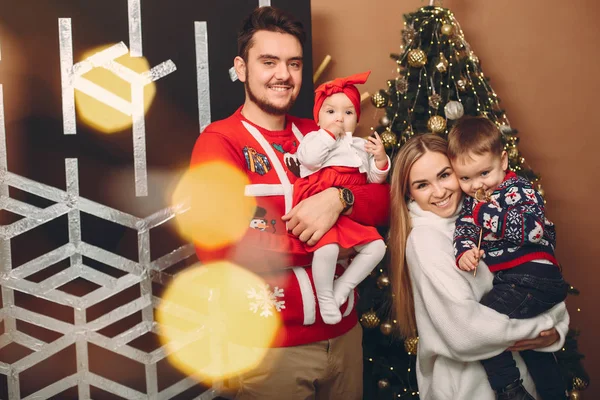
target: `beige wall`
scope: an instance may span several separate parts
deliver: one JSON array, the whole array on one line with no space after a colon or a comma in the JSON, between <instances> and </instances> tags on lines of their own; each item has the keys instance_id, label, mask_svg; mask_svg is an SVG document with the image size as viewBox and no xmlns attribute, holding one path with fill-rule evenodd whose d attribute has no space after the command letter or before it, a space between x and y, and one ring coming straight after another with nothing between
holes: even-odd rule
<instances>
[{"instance_id":1,"label":"beige wall","mask_svg":"<svg viewBox=\"0 0 600 400\"><path fill-rule=\"evenodd\" d=\"M600 124L597 105L600 101L599 53L600 41L600 3L592 0L569 2L562 0L506 0L502 1L484 0L447 0L442 4L453 11L473 49L482 62L484 73L493 79L491 83L501 100L513 127L520 131L521 149L531 167L542 175L547 201L547 214L558 226L558 253L567 281L582 291L579 297L570 296L568 302L572 326L581 328L580 348L586 356L584 364L593 381L600 370L600 352L596 350L600 319L597 315L600 304L600 211L597 206L600 196L600 186L596 178L600 171ZM389 57L389 53L399 51L404 13L411 12L428 3L420 0L312 0L313 44L314 70L328 53L333 59L318 83L337 77L372 69L370 80L361 90L372 93L386 87L386 80L395 77L395 64ZM365 102L361 119L363 134L380 119L384 112ZM587 399L600 398L600 382L596 381L584 394Z\"/></svg>"}]
</instances>

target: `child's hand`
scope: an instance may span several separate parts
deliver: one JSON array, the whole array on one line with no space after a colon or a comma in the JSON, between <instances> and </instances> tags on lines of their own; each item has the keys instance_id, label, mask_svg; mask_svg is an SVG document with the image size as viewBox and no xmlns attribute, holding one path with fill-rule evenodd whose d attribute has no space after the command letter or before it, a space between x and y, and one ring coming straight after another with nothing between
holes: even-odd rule
<instances>
[{"instance_id":1,"label":"child's hand","mask_svg":"<svg viewBox=\"0 0 600 400\"><path fill-rule=\"evenodd\" d=\"M483 256L484 252L483 250L479 250L479 255L476 248L472 248L464 253L459 260L458 265L459 268L464 271L471 271L475 270L478 264L481 257Z\"/></svg>"},{"instance_id":2,"label":"child's hand","mask_svg":"<svg viewBox=\"0 0 600 400\"><path fill-rule=\"evenodd\" d=\"M387 163L387 157L384 146L378 133L374 132L375 137L371 136L366 138L365 147L366 152L373 155L377 167L381 170L385 168Z\"/></svg>"},{"instance_id":3,"label":"child's hand","mask_svg":"<svg viewBox=\"0 0 600 400\"><path fill-rule=\"evenodd\" d=\"M344 135L344 130L341 123L335 121L330 124L329 125L324 127L324 129L330 132L337 138L338 138Z\"/></svg>"}]
</instances>

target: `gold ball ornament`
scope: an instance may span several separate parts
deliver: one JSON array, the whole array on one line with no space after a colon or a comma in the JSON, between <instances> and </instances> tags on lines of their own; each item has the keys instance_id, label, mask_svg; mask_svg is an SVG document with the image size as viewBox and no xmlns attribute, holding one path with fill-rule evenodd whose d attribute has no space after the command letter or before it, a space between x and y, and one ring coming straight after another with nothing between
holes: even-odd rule
<instances>
[{"instance_id":1,"label":"gold ball ornament","mask_svg":"<svg viewBox=\"0 0 600 400\"><path fill-rule=\"evenodd\" d=\"M577 390L573 389L569 394L569 400L580 400L582 399L581 392L580 392Z\"/></svg>"},{"instance_id":2,"label":"gold ball ornament","mask_svg":"<svg viewBox=\"0 0 600 400\"><path fill-rule=\"evenodd\" d=\"M390 383L387 379L383 378L378 381L378 385L379 389L383 390L387 389L390 385Z\"/></svg>"},{"instance_id":3,"label":"gold ball ornament","mask_svg":"<svg viewBox=\"0 0 600 400\"><path fill-rule=\"evenodd\" d=\"M423 50L419 49L414 49L409 51L408 56L408 63L411 67L418 68L423 67L427 62L427 58L426 54Z\"/></svg>"},{"instance_id":4,"label":"gold ball ornament","mask_svg":"<svg viewBox=\"0 0 600 400\"><path fill-rule=\"evenodd\" d=\"M588 387L589 383L589 382L582 378L578 377L574 377L573 380L573 386L574 390L584 390ZM541 191L542 191L541 185L538 185L538 192L543 195Z\"/></svg>"},{"instance_id":5,"label":"gold ball ornament","mask_svg":"<svg viewBox=\"0 0 600 400\"><path fill-rule=\"evenodd\" d=\"M379 276L377 280L377 286L381 289L383 289L385 287L389 286L390 282L389 277L383 274Z\"/></svg>"},{"instance_id":6,"label":"gold ball ornament","mask_svg":"<svg viewBox=\"0 0 600 400\"><path fill-rule=\"evenodd\" d=\"M371 96L371 100L374 106L378 108L382 108L386 106L388 101L388 97L386 93L382 90L381 90Z\"/></svg>"},{"instance_id":7,"label":"gold ball ornament","mask_svg":"<svg viewBox=\"0 0 600 400\"><path fill-rule=\"evenodd\" d=\"M360 319L360 323L366 328L371 329L375 328L380 325L380 320L375 311L371 310L364 313L363 313Z\"/></svg>"},{"instance_id":8,"label":"gold ball ornament","mask_svg":"<svg viewBox=\"0 0 600 400\"><path fill-rule=\"evenodd\" d=\"M462 104L458 101L450 101L445 105L444 110L444 112L447 118L453 120L455 120L461 118L464 114L464 108Z\"/></svg>"},{"instance_id":9,"label":"gold ball ornament","mask_svg":"<svg viewBox=\"0 0 600 400\"><path fill-rule=\"evenodd\" d=\"M382 142L385 148L386 149L390 149L397 145L397 138L396 134L392 132L388 129L386 129L380 136Z\"/></svg>"},{"instance_id":10,"label":"gold ball ornament","mask_svg":"<svg viewBox=\"0 0 600 400\"><path fill-rule=\"evenodd\" d=\"M441 33L448 36L452 34L453 30L453 26L450 24L443 24L441 28Z\"/></svg>"},{"instance_id":11,"label":"gold ball ornament","mask_svg":"<svg viewBox=\"0 0 600 400\"><path fill-rule=\"evenodd\" d=\"M427 126L430 131L434 133L439 133L443 132L446 128L446 121L443 117L435 115L437 116L431 116L427 123Z\"/></svg>"},{"instance_id":12,"label":"gold ball ornament","mask_svg":"<svg viewBox=\"0 0 600 400\"><path fill-rule=\"evenodd\" d=\"M387 335L391 334L393 329L393 325L389 322L385 322L380 325L380 329L382 333L382 334Z\"/></svg>"},{"instance_id":13,"label":"gold ball ornament","mask_svg":"<svg viewBox=\"0 0 600 400\"><path fill-rule=\"evenodd\" d=\"M446 72L449 65L449 63L447 59L444 55L443 53L440 53L439 57L435 66L436 66L436 68L440 73L444 73Z\"/></svg>"},{"instance_id":14,"label":"gold ball ornament","mask_svg":"<svg viewBox=\"0 0 600 400\"><path fill-rule=\"evenodd\" d=\"M519 156L519 152L517 148L515 147L511 147L508 151L508 155L509 159L513 160L517 160Z\"/></svg>"},{"instance_id":15,"label":"gold ball ornament","mask_svg":"<svg viewBox=\"0 0 600 400\"><path fill-rule=\"evenodd\" d=\"M417 337L413 337L409 338L406 338L404 342L404 347L407 353L412 354L416 354L418 345L419 338Z\"/></svg>"}]
</instances>

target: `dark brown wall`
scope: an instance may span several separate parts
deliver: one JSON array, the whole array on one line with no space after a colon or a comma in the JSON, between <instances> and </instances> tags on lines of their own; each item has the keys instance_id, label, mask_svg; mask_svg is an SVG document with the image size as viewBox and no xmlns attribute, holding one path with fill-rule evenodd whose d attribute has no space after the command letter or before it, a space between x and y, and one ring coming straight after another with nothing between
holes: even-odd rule
<instances>
[{"instance_id":1,"label":"dark brown wall","mask_svg":"<svg viewBox=\"0 0 600 400\"><path fill-rule=\"evenodd\" d=\"M600 305L600 244L600 213L596 204L600 196L600 186L596 178L600 169L600 123L596 106L599 101L600 23L600 3L589 0L574 3L556 0L540 1L447 0L442 4L453 11L473 49L480 59L486 75L492 78L492 85L500 98L513 127L521 132L521 149L532 168L541 174L546 195L548 217L556 223L558 234L558 254L567 280L581 291L580 297L570 296L568 300L572 326L581 328L580 348L586 356L584 364L593 381L600 374L600 353L596 350L600 321L597 316ZM361 90L372 93L386 87L386 80L396 76L395 63L387 56L392 52L399 52L404 13L411 12L429 2L414 0L312 0L313 42L314 70L328 53L333 59L318 83L337 77L372 69L370 80ZM366 133L384 114L367 102L363 106L361 134ZM587 399L600 398L600 383L596 382L584 394Z\"/></svg>"}]
</instances>

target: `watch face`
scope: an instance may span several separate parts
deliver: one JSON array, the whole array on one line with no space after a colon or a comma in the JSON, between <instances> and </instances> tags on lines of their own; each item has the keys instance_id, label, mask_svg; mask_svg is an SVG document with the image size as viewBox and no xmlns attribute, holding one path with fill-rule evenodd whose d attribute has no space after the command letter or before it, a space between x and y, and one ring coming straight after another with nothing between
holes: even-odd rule
<instances>
[{"instance_id":1,"label":"watch face","mask_svg":"<svg viewBox=\"0 0 600 400\"><path fill-rule=\"evenodd\" d=\"M342 195L344 200L348 205L352 205L354 202L354 197L352 192L348 189L344 188L342 191Z\"/></svg>"}]
</instances>

